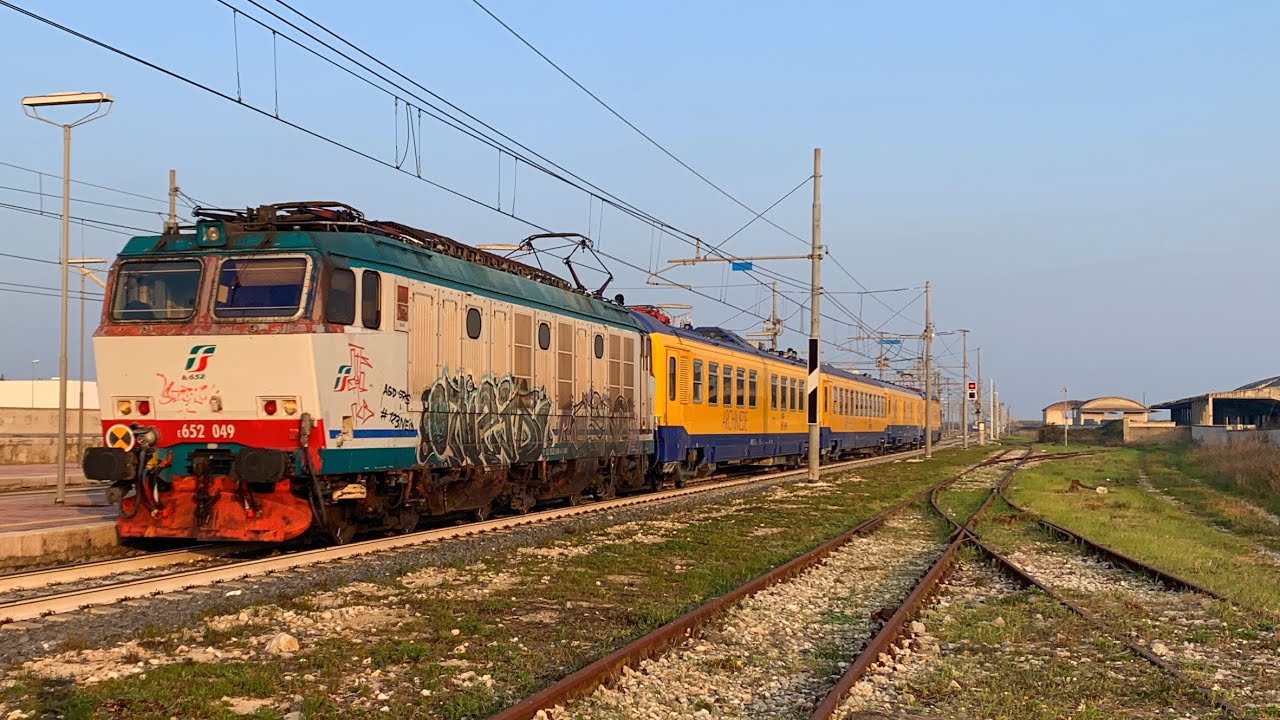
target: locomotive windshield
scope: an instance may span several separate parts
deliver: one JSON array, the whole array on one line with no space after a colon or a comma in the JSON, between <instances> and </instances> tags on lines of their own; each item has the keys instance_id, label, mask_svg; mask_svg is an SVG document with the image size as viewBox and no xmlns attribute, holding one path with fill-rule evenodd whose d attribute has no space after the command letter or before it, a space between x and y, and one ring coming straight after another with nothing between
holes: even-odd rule
<instances>
[{"instance_id":1,"label":"locomotive windshield","mask_svg":"<svg viewBox=\"0 0 1280 720\"><path fill-rule=\"evenodd\" d=\"M298 313L302 300L307 268L306 258L226 259L221 265L213 316L221 318L293 317Z\"/></svg>"},{"instance_id":2,"label":"locomotive windshield","mask_svg":"<svg viewBox=\"0 0 1280 720\"><path fill-rule=\"evenodd\" d=\"M112 295L111 318L120 321L173 321L190 319L194 314L201 273L201 264L193 259L155 262L131 262L120 265Z\"/></svg>"}]
</instances>

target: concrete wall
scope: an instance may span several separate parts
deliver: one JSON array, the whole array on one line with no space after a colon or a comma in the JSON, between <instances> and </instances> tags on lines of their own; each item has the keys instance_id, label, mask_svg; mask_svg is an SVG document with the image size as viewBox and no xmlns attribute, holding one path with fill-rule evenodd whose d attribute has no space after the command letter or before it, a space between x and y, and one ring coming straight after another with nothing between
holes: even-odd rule
<instances>
[{"instance_id":1,"label":"concrete wall","mask_svg":"<svg viewBox=\"0 0 1280 720\"><path fill-rule=\"evenodd\" d=\"M41 435L39 436L0 436L0 465L54 464L57 453L57 436ZM68 445L65 462L78 466L81 459L81 452L77 447L74 428L68 438ZM90 436L87 432L84 441L84 447L100 446L103 440L96 434Z\"/></svg>"},{"instance_id":2,"label":"concrete wall","mask_svg":"<svg viewBox=\"0 0 1280 720\"><path fill-rule=\"evenodd\" d=\"M1225 426L1201 425L1191 426L1191 435L1193 444L1222 447L1240 443L1249 443L1266 442L1280 448L1280 430L1233 429Z\"/></svg>"},{"instance_id":3,"label":"concrete wall","mask_svg":"<svg viewBox=\"0 0 1280 720\"><path fill-rule=\"evenodd\" d=\"M0 438L12 436L47 435L58 433L58 409L36 408L8 408L0 407ZM100 413L97 409L90 410L86 409L84 423L86 435L97 435L100 430ZM68 433L75 433L78 429L78 411L74 408L68 410Z\"/></svg>"},{"instance_id":4,"label":"concrete wall","mask_svg":"<svg viewBox=\"0 0 1280 720\"><path fill-rule=\"evenodd\" d=\"M1156 444L1165 445L1188 444L1192 441L1191 428L1187 426L1178 426L1172 422L1140 422L1126 419L1123 424L1123 438L1125 444Z\"/></svg>"},{"instance_id":5,"label":"concrete wall","mask_svg":"<svg viewBox=\"0 0 1280 720\"><path fill-rule=\"evenodd\" d=\"M56 464L58 421L57 409L37 408L0 408L0 465L31 464ZM83 447L102 445L101 434L100 413L96 410L86 410L84 420L85 435ZM76 437L78 430L78 412L74 409L68 411L68 450L64 461L78 465L82 454L77 446Z\"/></svg>"},{"instance_id":6,"label":"concrete wall","mask_svg":"<svg viewBox=\"0 0 1280 720\"><path fill-rule=\"evenodd\" d=\"M57 409L59 402L59 381L52 380L8 379L0 381L0 408L49 409ZM99 403L96 382L86 381L84 385L84 406L86 410L99 408ZM69 406L78 408L80 383L68 378L67 387Z\"/></svg>"},{"instance_id":7,"label":"concrete wall","mask_svg":"<svg viewBox=\"0 0 1280 720\"><path fill-rule=\"evenodd\" d=\"M1066 411L1059 409L1051 409L1042 412L1043 425L1061 425L1065 424L1070 425L1074 425L1074 418Z\"/></svg>"}]
</instances>

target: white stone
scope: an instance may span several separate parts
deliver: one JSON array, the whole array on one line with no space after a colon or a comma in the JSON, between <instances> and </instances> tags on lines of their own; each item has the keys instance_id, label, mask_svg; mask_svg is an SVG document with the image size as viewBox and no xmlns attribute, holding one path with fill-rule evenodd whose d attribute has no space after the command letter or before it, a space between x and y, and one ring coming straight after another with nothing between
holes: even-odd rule
<instances>
[{"instance_id":1,"label":"white stone","mask_svg":"<svg viewBox=\"0 0 1280 720\"><path fill-rule=\"evenodd\" d=\"M297 638L287 633L279 633L271 638L266 645L266 651L271 654L278 655L285 653L296 653L300 648L300 644Z\"/></svg>"}]
</instances>

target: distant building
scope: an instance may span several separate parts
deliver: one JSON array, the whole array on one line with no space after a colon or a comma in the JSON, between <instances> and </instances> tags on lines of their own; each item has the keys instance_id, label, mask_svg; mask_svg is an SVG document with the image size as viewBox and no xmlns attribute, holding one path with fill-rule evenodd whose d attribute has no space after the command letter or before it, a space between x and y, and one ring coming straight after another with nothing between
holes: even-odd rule
<instances>
[{"instance_id":1,"label":"distant building","mask_svg":"<svg viewBox=\"0 0 1280 720\"><path fill-rule=\"evenodd\" d=\"M1088 426L1101 424L1108 421L1128 419L1141 422L1147 421L1150 409L1136 401L1118 396L1104 396L1084 401L1074 400L1059 401L1042 409L1043 423L1048 425Z\"/></svg>"},{"instance_id":2,"label":"distant building","mask_svg":"<svg viewBox=\"0 0 1280 720\"><path fill-rule=\"evenodd\" d=\"M0 385L0 409L57 409L59 405L59 380L1 380ZM85 381L84 386L84 406L86 410L97 410L99 406L97 387L95 381ZM79 381L67 380L67 402L69 408L77 408L79 404Z\"/></svg>"},{"instance_id":3,"label":"distant building","mask_svg":"<svg viewBox=\"0 0 1280 720\"><path fill-rule=\"evenodd\" d=\"M1212 392L1157 404L1152 409L1166 409L1170 411L1171 418L1177 425L1208 426L1248 426L1263 429L1280 428L1280 377L1271 377L1241 386L1235 390Z\"/></svg>"}]
</instances>

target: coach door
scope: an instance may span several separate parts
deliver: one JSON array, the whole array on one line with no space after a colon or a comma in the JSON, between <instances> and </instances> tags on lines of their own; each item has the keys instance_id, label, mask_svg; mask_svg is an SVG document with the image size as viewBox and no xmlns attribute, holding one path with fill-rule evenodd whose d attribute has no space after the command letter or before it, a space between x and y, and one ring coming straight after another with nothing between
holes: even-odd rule
<instances>
[{"instance_id":1,"label":"coach door","mask_svg":"<svg viewBox=\"0 0 1280 720\"><path fill-rule=\"evenodd\" d=\"M408 385L411 395L415 401L421 396L422 392L436 380L438 375L437 355L438 335L435 296L429 293L414 292L411 302L408 335Z\"/></svg>"}]
</instances>

